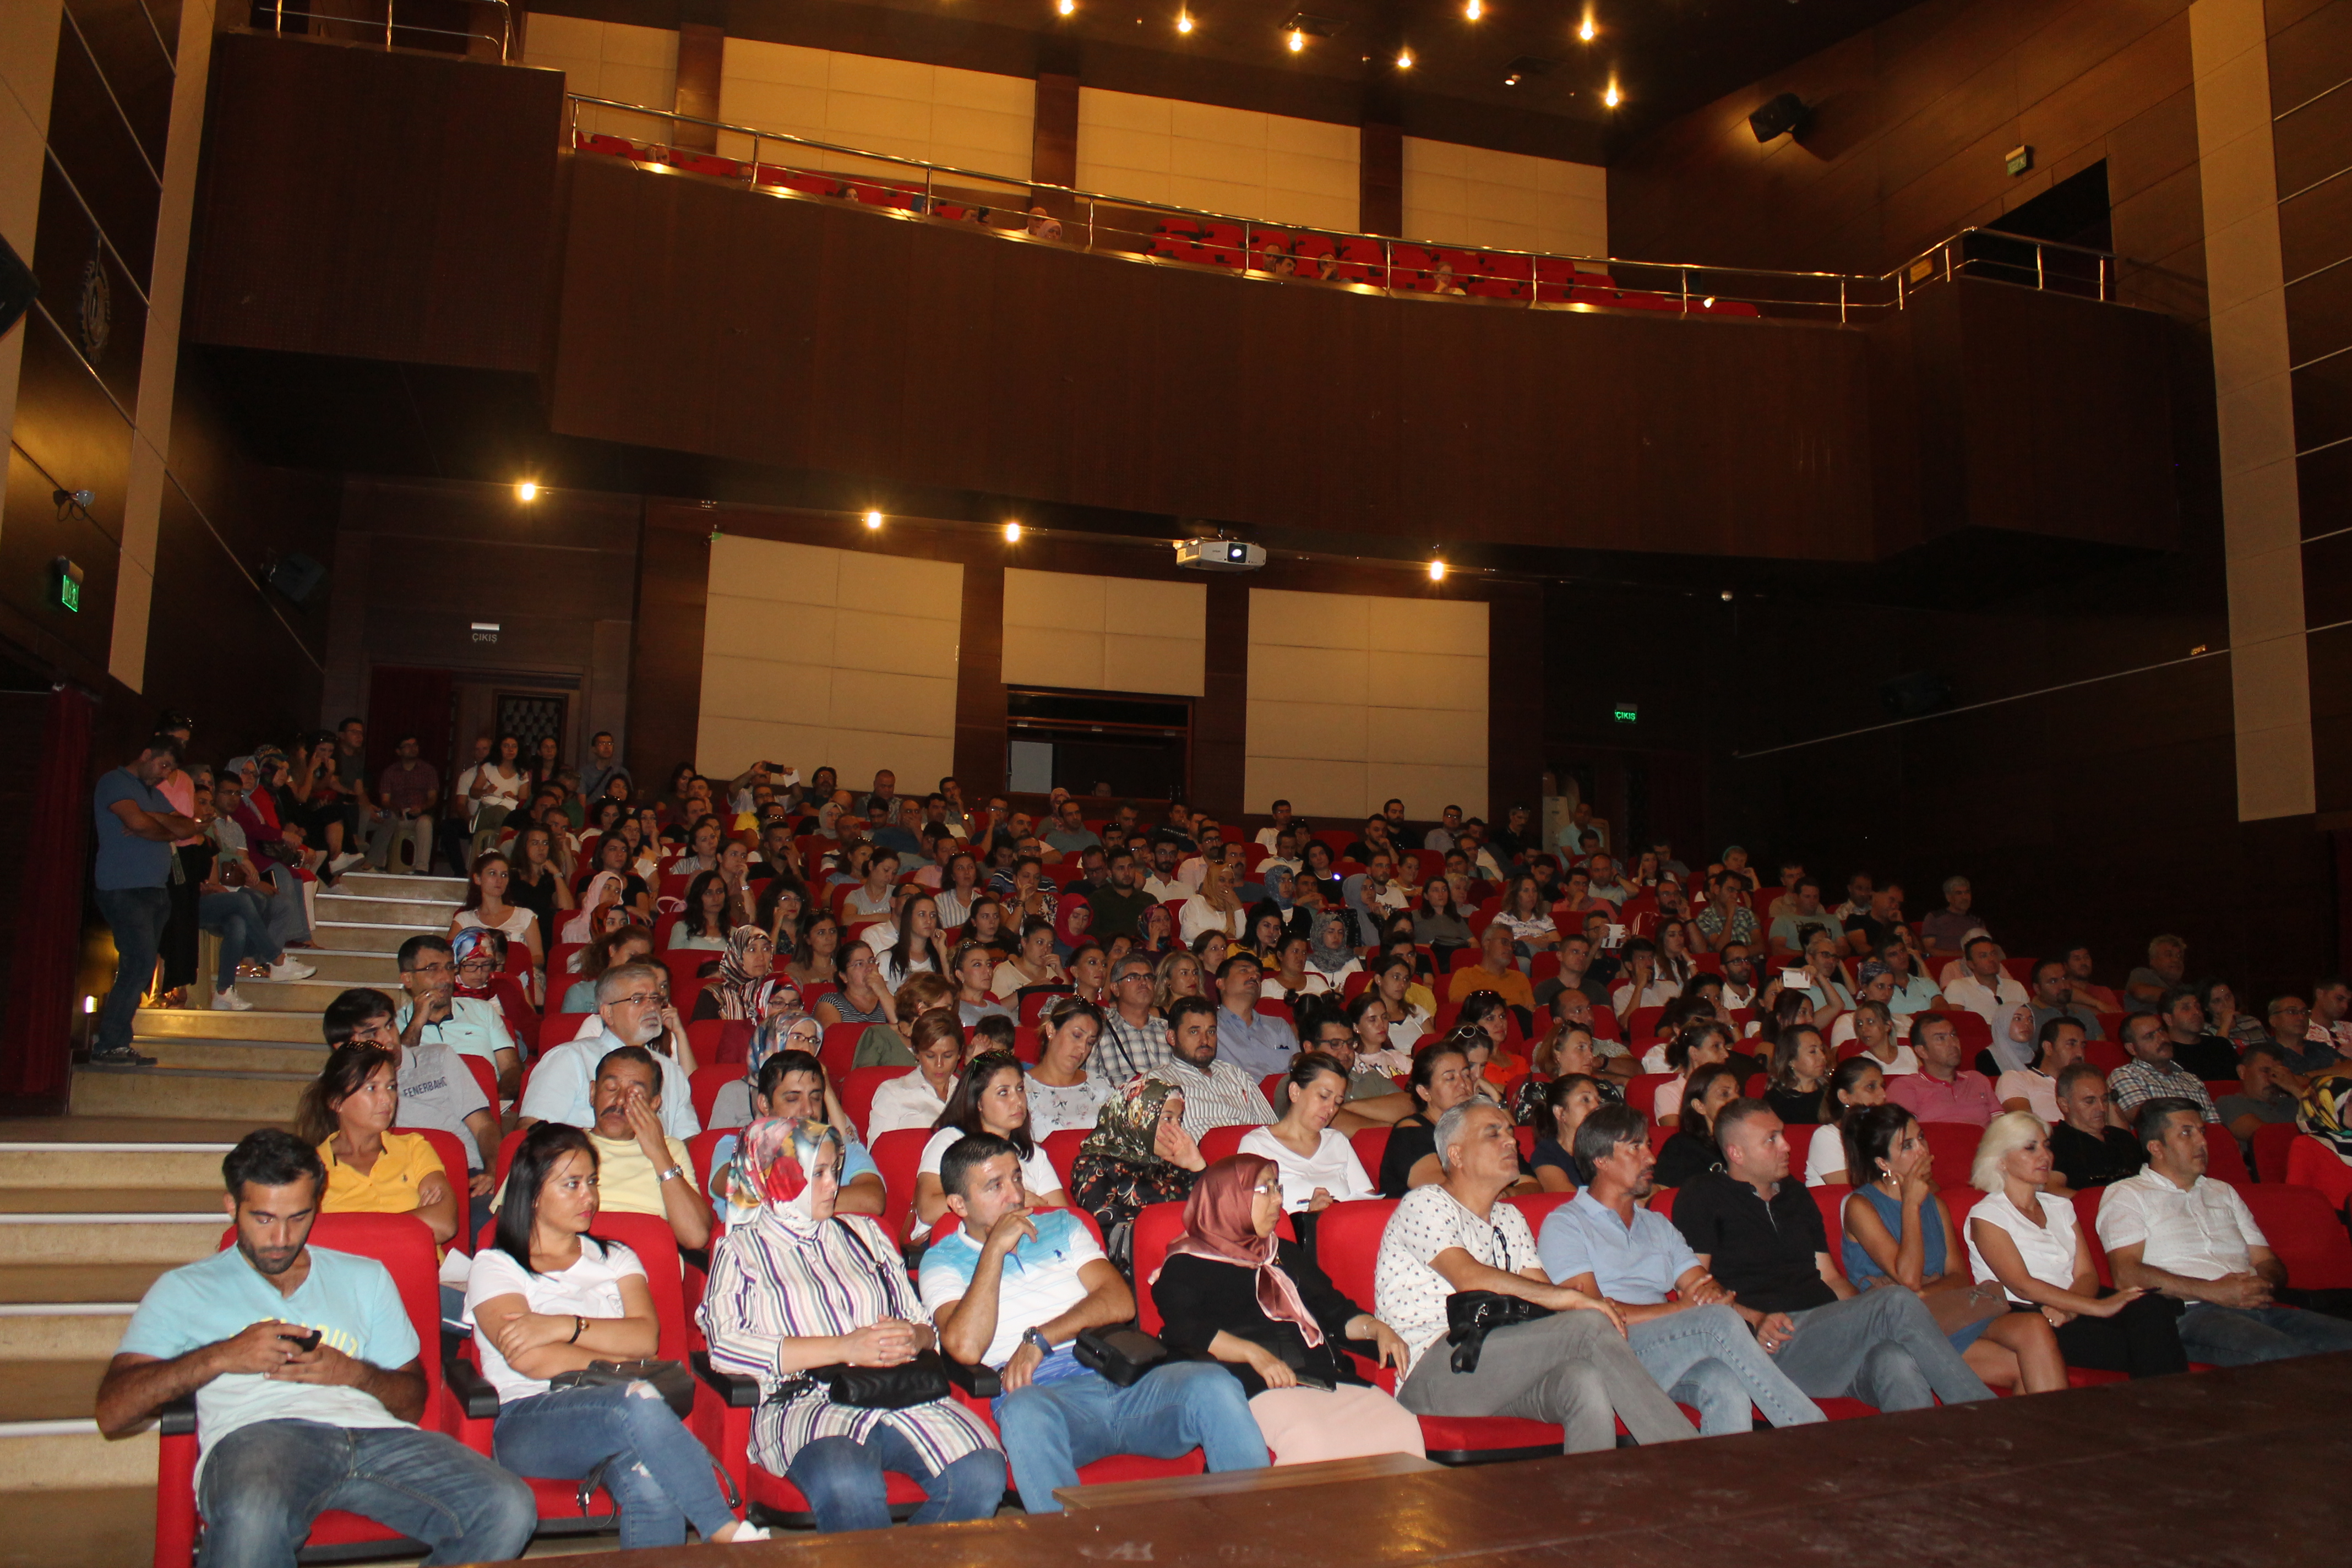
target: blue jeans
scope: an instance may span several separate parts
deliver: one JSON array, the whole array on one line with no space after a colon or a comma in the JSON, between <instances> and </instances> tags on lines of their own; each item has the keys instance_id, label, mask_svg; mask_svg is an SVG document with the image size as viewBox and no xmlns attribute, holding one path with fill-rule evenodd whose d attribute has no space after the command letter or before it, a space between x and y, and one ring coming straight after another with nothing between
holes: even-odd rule
<instances>
[{"instance_id":1,"label":"blue jeans","mask_svg":"<svg viewBox=\"0 0 2352 1568\"><path fill-rule=\"evenodd\" d=\"M310 934L301 882L282 862L256 861L275 889L269 896L254 895L264 911L266 927L278 950L290 942L308 941Z\"/></svg>"},{"instance_id":2,"label":"blue jeans","mask_svg":"<svg viewBox=\"0 0 2352 1568\"><path fill-rule=\"evenodd\" d=\"M1898 1286L1865 1290L1853 1297L1790 1315L1797 1332L1772 1358L1780 1372L1809 1395L1853 1397L1885 1412L1931 1407L1938 1399L1948 1404L1993 1398L1991 1392L1962 1359L1916 1294Z\"/></svg>"},{"instance_id":3,"label":"blue jeans","mask_svg":"<svg viewBox=\"0 0 2352 1568\"><path fill-rule=\"evenodd\" d=\"M1165 1363L1123 1390L1092 1372L1029 1386L995 1400L993 1409L1014 1482L1025 1510L1034 1514L1062 1511L1054 1489L1078 1484L1078 1466L1117 1454L1174 1458L1200 1447L1211 1472L1265 1468L1268 1451L1239 1383L1213 1363Z\"/></svg>"},{"instance_id":4,"label":"blue jeans","mask_svg":"<svg viewBox=\"0 0 2352 1568\"><path fill-rule=\"evenodd\" d=\"M215 1444L202 1464L196 1499L205 1526L197 1556L198 1568L292 1568L318 1514L331 1509L357 1513L427 1545L426 1568L517 1558L538 1523L532 1495L521 1481L446 1436L407 1428L347 1428L297 1419L272 1419L238 1428Z\"/></svg>"},{"instance_id":5,"label":"blue jeans","mask_svg":"<svg viewBox=\"0 0 2352 1568\"><path fill-rule=\"evenodd\" d=\"M928 1500L910 1519L913 1524L956 1522L991 1518L1003 1499L1006 1474L1003 1455L991 1448L973 1451L934 1473L921 1451L886 1418L864 1444L847 1436L826 1436L803 1447L791 1460L786 1478L807 1497L819 1531L830 1532L885 1528L891 1522L884 1471L894 1471L912 1478L923 1487Z\"/></svg>"},{"instance_id":6,"label":"blue jeans","mask_svg":"<svg viewBox=\"0 0 2352 1568\"><path fill-rule=\"evenodd\" d=\"M2204 1303L2190 1303L2178 1323L2180 1342L2189 1359L2224 1366L2242 1365L2352 1349L2352 1323L2318 1312L2277 1305L2255 1309L2236 1309Z\"/></svg>"},{"instance_id":7,"label":"blue jeans","mask_svg":"<svg viewBox=\"0 0 2352 1568\"><path fill-rule=\"evenodd\" d=\"M1703 1436L1750 1431L1754 1410L1760 1409L1773 1428L1823 1422L1823 1414L1780 1369L1759 1345L1745 1320L1727 1305L1687 1308L1631 1326L1627 1341L1635 1356L1671 1398L1696 1406L1700 1412L1699 1432Z\"/></svg>"},{"instance_id":8,"label":"blue jeans","mask_svg":"<svg viewBox=\"0 0 2352 1568\"><path fill-rule=\"evenodd\" d=\"M171 912L170 892L164 886L150 887L95 890L100 911L112 931L118 954L117 972L101 1015L94 1046L101 1051L127 1047L131 1040L137 1005L153 978L163 931Z\"/></svg>"},{"instance_id":9,"label":"blue jeans","mask_svg":"<svg viewBox=\"0 0 2352 1568\"><path fill-rule=\"evenodd\" d=\"M502 1405L493 1431L493 1453L501 1466L521 1476L577 1479L608 1460L602 1481L618 1506L621 1547L683 1545L689 1520L705 1541L736 1521L714 1478L712 1458L648 1383L562 1388Z\"/></svg>"},{"instance_id":10,"label":"blue jeans","mask_svg":"<svg viewBox=\"0 0 2352 1568\"><path fill-rule=\"evenodd\" d=\"M201 928L220 936L216 989L226 990L234 984L241 962L272 962L278 951L269 936L257 898L242 889L202 894L197 910Z\"/></svg>"}]
</instances>

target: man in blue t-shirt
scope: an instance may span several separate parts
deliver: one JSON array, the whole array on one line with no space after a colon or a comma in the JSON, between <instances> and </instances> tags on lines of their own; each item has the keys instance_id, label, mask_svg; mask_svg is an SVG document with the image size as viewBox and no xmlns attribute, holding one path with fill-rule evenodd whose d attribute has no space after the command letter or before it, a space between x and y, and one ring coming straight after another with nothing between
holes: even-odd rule
<instances>
[{"instance_id":1,"label":"man in blue t-shirt","mask_svg":"<svg viewBox=\"0 0 2352 1568\"><path fill-rule=\"evenodd\" d=\"M1025 1203L1018 1149L1002 1137L982 1131L959 1140L945 1152L939 1176L961 1228L934 1241L923 1258L919 1284L947 1357L997 1369L1003 1392L993 1411L1023 1507L1032 1514L1062 1511L1055 1489L1078 1485L1078 1467L1117 1453L1174 1458L1199 1445L1210 1471L1258 1468L1269 1463L1266 1447L1240 1383L1213 1362L1165 1362L1123 1389L1077 1363L1071 1346L1082 1330L1128 1322L1135 1313L1133 1293L1075 1213L1060 1210L1032 1214Z\"/></svg>"},{"instance_id":2,"label":"man in blue t-shirt","mask_svg":"<svg viewBox=\"0 0 2352 1568\"><path fill-rule=\"evenodd\" d=\"M119 958L115 979L102 1011L89 1059L94 1066L151 1068L156 1059L135 1052L131 1044L138 1003L152 980L162 935L172 910L168 884L173 863L173 841L203 833L202 824L178 812L157 786L179 766L181 740L168 733L153 735L134 762L101 775L94 789L95 882L99 910L112 931Z\"/></svg>"},{"instance_id":3,"label":"man in blue t-shirt","mask_svg":"<svg viewBox=\"0 0 2352 1568\"><path fill-rule=\"evenodd\" d=\"M161 1277L140 1303L96 1396L96 1423L109 1438L129 1434L173 1401L194 1397L199 1449L194 1492L205 1526L197 1568L290 1568L318 1514L332 1508L358 1513L428 1545L428 1565L517 1558L536 1527L536 1505L526 1484L449 1436L414 1426L426 1398L418 1336L387 1269L375 1259L307 1246L327 1176L316 1151L289 1133L270 1128L247 1134L222 1162L236 1246Z\"/></svg>"}]
</instances>

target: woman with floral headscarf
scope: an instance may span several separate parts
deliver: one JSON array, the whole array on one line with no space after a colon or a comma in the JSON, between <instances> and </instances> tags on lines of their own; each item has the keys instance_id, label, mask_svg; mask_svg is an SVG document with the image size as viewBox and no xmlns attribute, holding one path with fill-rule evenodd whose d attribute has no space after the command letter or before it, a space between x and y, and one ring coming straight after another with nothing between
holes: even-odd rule
<instances>
[{"instance_id":1,"label":"woman with floral headscarf","mask_svg":"<svg viewBox=\"0 0 2352 1568\"><path fill-rule=\"evenodd\" d=\"M1182 1089L1167 1080L1141 1074L1127 1081L1100 1107L1095 1131L1084 1141L1073 1164L1068 1189L1072 1201L1094 1216L1107 1242L1108 1254L1122 1272L1131 1276L1131 1226L1136 1215L1150 1204L1184 1199L1206 1163L1182 1123Z\"/></svg>"},{"instance_id":2,"label":"woman with floral headscarf","mask_svg":"<svg viewBox=\"0 0 2352 1568\"><path fill-rule=\"evenodd\" d=\"M755 925L740 925L730 931L715 976L704 985L694 1007L693 1018L761 1023L772 1010L782 1008L800 1013L800 993L788 977L774 973L774 946L767 931Z\"/></svg>"},{"instance_id":3,"label":"woman with floral headscarf","mask_svg":"<svg viewBox=\"0 0 2352 1568\"><path fill-rule=\"evenodd\" d=\"M1395 1331L1339 1290L1299 1243L1275 1236L1283 1208L1282 1177L1274 1161L1247 1152L1222 1160L1200 1175L1185 1202L1185 1228L1148 1283L1164 1321L1160 1336L1173 1352L1218 1360L1241 1384L1276 1466L1397 1452L1423 1453L1420 1421L1387 1394L1366 1384L1339 1345L1355 1340L1360 1352L1400 1369L1407 1357Z\"/></svg>"},{"instance_id":4,"label":"woman with floral headscarf","mask_svg":"<svg viewBox=\"0 0 2352 1568\"><path fill-rule=\"evenodd\" d=\"M925 1490L928 1500L910 1522L920 1524L991 1518L1003 1498L1007 1477L1003 1453L982 1419L947 1396L894 1410L835 1404L825 1382L804 1375L809 1370L845 1364L866 1368L904 1367L938 1345L929 1315L883 1227L872 1217L835 1213L844 1142L828 1123L764 1120L745 1129L735 1167L761 1200L754 1218L728 1231L715 1247L700 1316L715 1366L760 1380L765 1395L752 1419L749 1457L761 1469L787 1479L807 1497L819 1531L879 1529L890 1523L885 1472L906 1474Z\"/></svg>"}]
</instances>

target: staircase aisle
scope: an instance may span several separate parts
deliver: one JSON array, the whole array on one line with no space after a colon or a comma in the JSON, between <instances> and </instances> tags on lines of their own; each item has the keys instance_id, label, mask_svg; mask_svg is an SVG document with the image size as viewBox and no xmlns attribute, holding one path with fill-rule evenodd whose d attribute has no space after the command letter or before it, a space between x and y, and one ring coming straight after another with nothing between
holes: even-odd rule
<instances>
[{"instance_id":1,"label":"staircase aisle","mask_svg":"<svg viewBox=\"0 0 2352 1568\"><path fill-rule=\"evenodd\" d=\"M317 899L314 948L299 953L319 973L301 983L239 982L250 1012L142 1008L136 1018L137 1048L159 1063L142 1071L77 1068L68 1117L0 1121L0 1568L134 1568L152 1561L156 1444L152 1433L109 1443L91 1421L91 1397L137 1300L162 1271L215 1251L225 1224L219 1162L237 1139L258 1125L290 1125L300 1091L326 1059L320 1014L349 985L372 985L397 995L396 949L413 934L446 932L467 889L463 879L354 874Z\"/></svg>"}]
</instances>

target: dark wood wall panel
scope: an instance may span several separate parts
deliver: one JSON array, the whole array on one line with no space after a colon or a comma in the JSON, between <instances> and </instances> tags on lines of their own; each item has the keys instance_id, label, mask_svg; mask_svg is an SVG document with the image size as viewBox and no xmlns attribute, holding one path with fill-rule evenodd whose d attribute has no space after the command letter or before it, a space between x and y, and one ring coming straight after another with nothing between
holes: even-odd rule
<instances>
[{"instance_id":1,"label":"dark wood wall panel","mask_svg":"<svg viewBox=\"0 0 2352 1568\"><path fill-rule=\"evenodd\" d=\"M963 564L961 614L959 634L953 766L959 778L972 781L967 798L983 795L1005 766L1008 700L1002 672L1003 626L1004 577L1003 564L970 558Z\"/></svg>"},{"instance_id":2,"label":"dark wood wall panel","mask_svg":"<svg viewBox=\"0 0 2352 1568\"><path fill-rule=\"evenodd\" d=\"M696 755L709 558L709 527L651 526L642 528L632 637L625 758L635 777L666 784L672 767Z\"/></svg>"},{"instance_id":3,"label":"dark wood wall panel","mask_svg":"<svg viewBox=\"0 0 2352 1568\"><path fill-rule=\"evenodd\" d=\"M278 36L229 32L215 40L204 184L187 294L186 334L194 342L531 373L542 367L563 85L562 74L416 53L384 54Z\"/></svg>"},{"instance_id":4,"label":"dark wood wall panel","mask_svg":"<svg viewBox=\"0 0 2352 1568\"><path fill-rule=\"evenodd\" d=\"M1467 532L1496 542L1854 560L1871 551L1867 350L1861 333L1806 325L1537 312L1376 298L1143 267L793 201L582 159L575 167L551 420L559 432L1066 504L1434 541ZM707 307L729 300L723 324Z\"/></svg>"},{"instance_id":5,"label":"dark wood wall panel","mask_svg":"<svg viewBox=\"0 0 2352 1568\"><path fill-rule=\"evenodd\" d=\"M1959 228L1986 223L2103 158L2107 161L2117 250L2135 265L2123 269L2126 298L2201 320L2201 211L2195 189L2195 145L2186 0L2076 0L2056 5L2008 0L1945 0L1918 6L1664 127L1611 165L1611 247L1615 253L1757 266L1883 270ZM1818 114L1805 138L1758 144L1745 121L1752 109L1780 91L1796 91ZM2004 153L2021 142L2034 148L2034 170L2021 178L2004 173Z\"/></svg>"}]
</instances>

